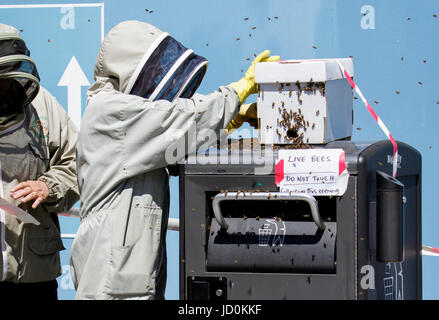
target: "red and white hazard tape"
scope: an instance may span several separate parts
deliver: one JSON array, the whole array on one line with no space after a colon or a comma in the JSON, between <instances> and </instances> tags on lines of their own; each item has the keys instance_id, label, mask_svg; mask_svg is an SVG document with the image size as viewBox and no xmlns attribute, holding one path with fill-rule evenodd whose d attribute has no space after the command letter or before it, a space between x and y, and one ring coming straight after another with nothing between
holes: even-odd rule
<instances>
[{"instance_id":1,"label":"red and white hazard tape","mask_svg":"<svg viewBox=\"0 0 439 320\"><path fill-rule=\"evenodd\" d=\"M432 247L424 245L422 245L422 255L437 256L439 256L439 249L437 248Z\"/></svg>"},{"instance_id":2,"label":"red and white hazard tape","mask_svg":"<svg viewBox=\"0 0 439 320\"><path fill-rule=\"evenodd\" d=\"M370 105L362 93L360 89L349 75L340 62L337 60L339 66L347 80L355 91L358 94L368 110L379 126L391 142L393 146L393 177L396 177L397 172L397 168L398 148L396 142L383 122Z\"/></svg>"}]
</instances>

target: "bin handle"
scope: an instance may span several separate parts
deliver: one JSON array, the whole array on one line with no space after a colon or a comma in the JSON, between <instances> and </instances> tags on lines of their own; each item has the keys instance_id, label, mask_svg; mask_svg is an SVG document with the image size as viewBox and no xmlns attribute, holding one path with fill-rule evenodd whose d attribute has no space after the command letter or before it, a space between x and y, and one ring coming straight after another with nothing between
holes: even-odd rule
<instances>
[{"instance_id":1,"label":"bin handle","mask_svg":"<svg viewBox=\"0 0 439 320\"><path fill-rule=\"evenodd\" d=\"M227 229L228 225L223 216L220 209L220 201L231 200L243 201L248 200L298 200L307 202L310 206L313 219L319 229L324 230L326 226L320 216L317 204L317 200L312 196L308 194L303 194L279 192L257 192L253 193L243 192L229 192L225 193L220 193L214 196L212 204L214 215L219 224L223 229Z\"/></svg>"}]
</instances>

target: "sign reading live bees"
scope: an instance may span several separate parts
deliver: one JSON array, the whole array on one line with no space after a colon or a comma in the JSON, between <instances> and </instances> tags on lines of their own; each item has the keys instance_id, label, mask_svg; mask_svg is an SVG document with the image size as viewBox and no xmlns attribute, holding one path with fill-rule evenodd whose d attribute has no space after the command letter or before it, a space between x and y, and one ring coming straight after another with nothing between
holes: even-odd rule
<instances>
[{"instance_id":1,"label":"sign reading live bees","mask_svg":"<svg viewBox=\"0 0 439 320\"><path fill-rule=\"evenodd\" d=\"M346 165L345 158L345 152L341 149L307 149L293 150L279 150L279 157L275 169L275 184L279 187L281 192L306 193L315 196L338 196L343 195L347 187L349 175Z\"/></svg>"}]
</instances>

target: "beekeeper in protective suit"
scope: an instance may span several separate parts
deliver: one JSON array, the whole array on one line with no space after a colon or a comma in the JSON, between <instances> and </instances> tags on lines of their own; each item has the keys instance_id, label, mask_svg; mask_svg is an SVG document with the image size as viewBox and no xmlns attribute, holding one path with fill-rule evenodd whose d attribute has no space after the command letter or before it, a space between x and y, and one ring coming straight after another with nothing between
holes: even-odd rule
<instances>
[{"instance_id":1,"label":"beekeeper in protective suit","mask_svg":"<svg viewBox=\"0 0 439 320\"><path fill-rule=\"evenodd\" d=\"M164 299L166 278L166 249L165 238L167 226L169 205L169 194L167 166L173 164L166 160L170 147L195 128L197 133L192 144L196 147L203 143L207 130L219 131L227 127L231 130L240 126L253 111L246 105L238 115L239 108L249 95L258 92L254 80L254 62L244 78L207 95L194 94L207 70L207 61L182 45L168 34L149 24L136 21L125 21L113 28L106 36L100 49L95 67L95 83L89 88L88 95L89 102L83 117L77 148L78 166L78 181L81 193L81 223L71 249L71 272L76 291L76 299ZM280 57L270 57L267 49L253 61L275 61Z\"/></svg>"},{"instance_id":2,"label":"beekeeper in protective suit","mask_svg":"<svg viewBox=\"0 0 439 320\"><path fill-rule=\"evenodd\" d=\"M1 248L0 273L0 296L6 298L14 298L22 301L40 299L57 299L57 278L61 273L59 251L64 249L60 234L59 223L56 213L67 212L79 198L76 175L75 148L78 132L61 106L49 92L40 86L38 72L25 43L16 29L0 23L0 157L1 173L0 196L6 201L27 211L38 221L39 225L26 224L4 210L0 210L0 236Z\"/></svg>"}]
</instances>

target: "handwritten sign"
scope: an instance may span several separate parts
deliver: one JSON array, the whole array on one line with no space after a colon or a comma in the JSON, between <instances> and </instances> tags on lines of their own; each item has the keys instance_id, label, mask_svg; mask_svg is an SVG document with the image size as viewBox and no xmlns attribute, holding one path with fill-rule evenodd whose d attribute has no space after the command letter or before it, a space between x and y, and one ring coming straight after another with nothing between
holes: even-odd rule
<instances>
[{"instance_id":1,"label":"handwritten sign","mask_svg":"<svg viewBox=\"0 0 439 320\"><path fill-rule=\"evenodd\" d=\"M281 192L306 193L315 196L338 196L343 195L346 190L348 181L349 174L346 167L345 154L342 149L310 149L302 150L279 150L279 157L275 169L275 184L279 187Z\"/></svg>"}]
</instances>

